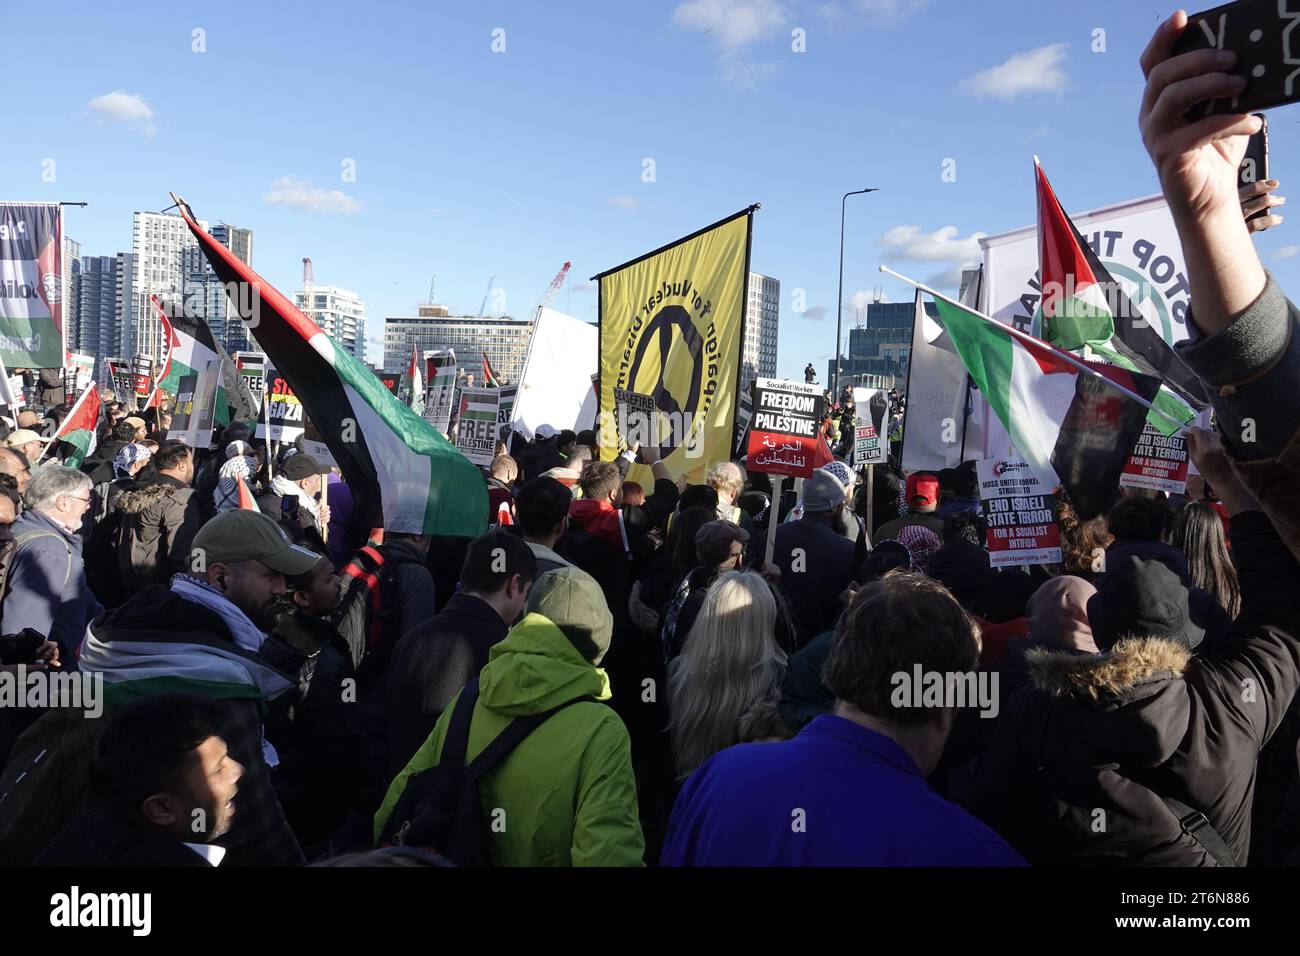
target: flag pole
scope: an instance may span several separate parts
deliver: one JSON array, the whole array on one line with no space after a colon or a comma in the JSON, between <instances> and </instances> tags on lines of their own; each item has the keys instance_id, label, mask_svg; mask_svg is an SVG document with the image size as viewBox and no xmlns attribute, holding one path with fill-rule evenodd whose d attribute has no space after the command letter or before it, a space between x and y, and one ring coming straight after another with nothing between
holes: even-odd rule
<instances>
[{"instance_id":1,"label":"flag pole","mask_svg":"<svg viewBox=\"0 0 1300 956\"><path fill-rule=\"evenodd\" d=\"M937 299L944 301L974 316L1019 340L1049 351L1080 372L1100 379L1141 405L1172 422L1180 429L1188 426L1157 407L1150 401L1101 374L1074 356L1021 331L1010 325L1004 324L929 287L905 276L882 264L878 270L890 275Z\"/></svg>"}]
</instances>

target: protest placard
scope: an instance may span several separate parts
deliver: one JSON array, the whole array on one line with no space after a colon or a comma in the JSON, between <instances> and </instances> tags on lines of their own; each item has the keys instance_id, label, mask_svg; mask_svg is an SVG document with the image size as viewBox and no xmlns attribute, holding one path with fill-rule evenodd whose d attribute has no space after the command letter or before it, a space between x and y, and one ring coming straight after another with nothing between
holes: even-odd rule
<instances>
[{"instance_id":1,"label":"protest placard","mask_svg":"<svg viewBox=\"0 0 1300 956\"><path fill-rule=\"evenodd\" d=\"M495 454L498 430L498 413L501 389L472 387L461 389L458 420L457 447L465 457L475 464L484 467L489 466Z\"/></svg>"},{"instance_id":2,"label":"protest placard","mask_svg":"<svg viewBox=\"0 0 1300 956\"><path fill-rule=\"evenodd\" d=\"M454 350L429 350L422 353L425 364L425 403L422 417L441 433L448 432L454 394L457 367Z\"/></svg>"},{"instance_id":3,"label":"protest placard","mask_svg":"<svg viewBox=\"0 0 1300 956\"><path fill-rule=\"evenodd\" d=\"M263 391L263 410L254 435L258 438L277 440L288 443L296 440L304 431L304 408L286 380L276 369L268 367L265 372Z\"/></svg>"},{"instance_id":4,"label":"protest placard","mask_svg":"<svg viewBox=\"0 0 1300 956\"><path fill-rule=\"evenodd\" d=\"M615 386L614 393L618 438L622 445L629 448L635 445L650 447L658 447L658 417L653 397L621 388Z\"/></svg>"},{"instance_id":5,"label":"protest placard","mask_svg":"<svg viewBox=\"0 0 1300 956\"><path fill-rule=\"evenodd\" d=\"M1060 563L1062 558L1055 500L1050 491L1022 458L979 459L977 468L983 512L988 526L986 539L991 567Z\"/></svg>"},{"instance_id":6,"label":"protest placard","mask_svg":"<svg viewBox=\"0 0 1300 956\"><path fill-rule=\"evenodd\" d=\"M1163 491L1169 494L1182 494L1185 490L1189 467L1189 456L1186 438L1181 435L1164 436L1148 423L1138 440L1119 480L1120 486Z\"/></svg>"},{"instance_id":7,"label":"protest placard","mask_svg":"<svg viewBox=\"0 0 1300 956\"><path fill-rule=\"evenodd\" d=\"M876 388L856 388L852 389L856 411L856 420L852 460L852 467L857 468L867 465L883 464L887 461L888 451L886 431L889 402L887 390Z\"/></svg>"},{"instance_id":8,"label":"protest placard","mask_svg":"<svg viewBox=\"0 0 1300 956\"><path fill-rule=\"evenodd\" d=\"M753 408L747 445L748 470L806 478L813 470L820 423L823 414L824 398L821 389L815 385L791 381L759 378L755 382Z\"/></svg>"}]
</instances>

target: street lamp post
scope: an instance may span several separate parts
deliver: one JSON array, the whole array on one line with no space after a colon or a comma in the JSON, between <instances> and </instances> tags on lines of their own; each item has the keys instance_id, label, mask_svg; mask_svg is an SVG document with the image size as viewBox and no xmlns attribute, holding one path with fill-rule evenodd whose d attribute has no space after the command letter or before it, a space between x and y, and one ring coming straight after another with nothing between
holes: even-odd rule
<instances>
[{"instance_id":1,"label":"street lamp post","mask_svg":"<svg viewBox=\"0 0 1300 956\"><path fill-rule=\"evenodd\" d=\"M837 297L837 328L835 341L836 347L832 380L832 396L838 399L841 358L839 353L841 336L842 312L843 270L845 222L845 210L847 198L852 195L863 194L878 191L876 187L870 187L843 194L841 208L841 225L838 292Z\"/></svg>"}]
</instances>

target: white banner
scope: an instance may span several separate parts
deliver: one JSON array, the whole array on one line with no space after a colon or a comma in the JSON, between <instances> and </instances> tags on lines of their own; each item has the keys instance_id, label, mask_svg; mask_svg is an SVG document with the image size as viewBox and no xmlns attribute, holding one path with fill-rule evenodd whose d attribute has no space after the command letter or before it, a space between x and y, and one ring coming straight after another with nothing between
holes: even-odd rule
<instances>
[{"instance_id":1,"label":"white banner","mask_svg":"<svg viewBox=\"0 0 1300 956\"><path fill-rule=\"evenodd\" d=\"M566 314L544 307L535 322L519 386L518 398L514 408L513 428L531 441L538 426L548 424L559 430L571 429L576 431L592 427L596 414L596 398L590 378L598 372L598 333L596 327Z\"/></svg>"},{"instance_id":2,"label":"white banner","mask_svg":"<svg viewBox=\"0 0 1300 956\"><path fill-rule=\"evenodd\" d=\"M1180 241L1164 198L1156 195L1071 216L1081 235L1151 325L1170 345L1187 337L1186 319L1189 291ZM1041 324L1038 235L1036 225L981 239L985 266L985 312L991 317L1038 336Z\"/></svg>"}]
</instances>

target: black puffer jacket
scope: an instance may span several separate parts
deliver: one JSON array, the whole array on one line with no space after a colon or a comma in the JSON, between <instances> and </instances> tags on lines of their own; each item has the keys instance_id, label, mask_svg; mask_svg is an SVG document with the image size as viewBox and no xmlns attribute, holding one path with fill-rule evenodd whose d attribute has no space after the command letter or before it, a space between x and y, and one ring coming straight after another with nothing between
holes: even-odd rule
<instances>
[{"instance_id":1,"label":"black puffer jacket","mask_svg":"<svg viewBox=\"0 0 1300 956\"><path fill-rule=\"evenodd\" d=\"M367 741L360 724L355 691L355 670L347 643L330 624L297 610L282 617L259 651L259 657L295 680L298 692L277 700L266 719L266 735L279 753L280 763L271 774L288 822L309 853L335 833L351 810L365 807L368 783L373 790L388 781L367 778Z\"/></svg>"},{"instance_id":2,"label":"black puffer jacket","mask_svg":"<svg viewBox=\"0 0 1300 956\"><path fill-rule=\"evenodd\" d=\"M1013 696L980 764L968 806L1035 864L1215 865L1211 853L1180 827L1179 819L1161 798L1172 798L1205 815L1242 865L1251 842L1251 812L1259 751L1277 729L1300 682L1300 567L1261 512L1249 512L1233 517L1233 553L1240 576L1244 606L1229 632L1195 656L1181 645L1153 636L1119 643L1110 653L1085 656L1057 653L1032 654L1028 661L1031 684Z\"/></svg>"}]
</instances>

